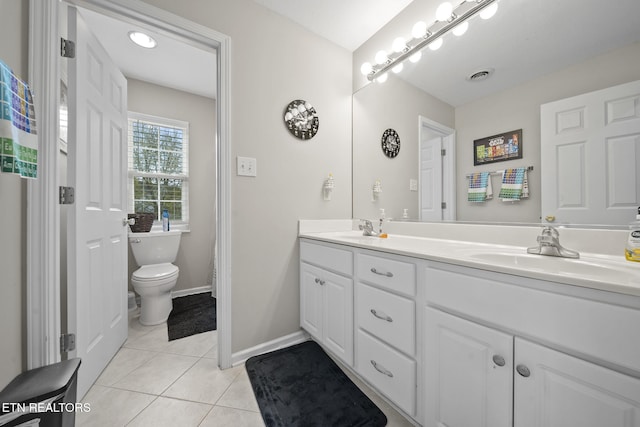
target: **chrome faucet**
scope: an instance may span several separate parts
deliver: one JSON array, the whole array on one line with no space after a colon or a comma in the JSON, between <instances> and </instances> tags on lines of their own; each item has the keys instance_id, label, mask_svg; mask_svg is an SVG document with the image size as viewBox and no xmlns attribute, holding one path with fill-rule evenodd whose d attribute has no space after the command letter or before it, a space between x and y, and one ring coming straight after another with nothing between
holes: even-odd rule
<instances>
[{"instance_id":1,"label":"chrome faucet","mask_svg":"<svg viewBox=\"0 0 640 427\"><path fill-rule=\"evenodd\" d=\"M379 235L373 230L373 224L368 220L362 219L360 225L359 224L359 229L363 231L363 235L366 236L375 236Z\"/></svg>"},{"instance_id":2,"label":"chrome faucet","mask_svg":"<svg viewBox=\"0 0 640 427\"><path fill-rule=\"evenodd\" d=\"M579 253L576 251L564 248L559 241L559 233L556 228L549 226L544 226L541 233L537 238L539 245L527 248L527 253L534 254L570 258L579 258Z\"/></svg>"}]
</instances>

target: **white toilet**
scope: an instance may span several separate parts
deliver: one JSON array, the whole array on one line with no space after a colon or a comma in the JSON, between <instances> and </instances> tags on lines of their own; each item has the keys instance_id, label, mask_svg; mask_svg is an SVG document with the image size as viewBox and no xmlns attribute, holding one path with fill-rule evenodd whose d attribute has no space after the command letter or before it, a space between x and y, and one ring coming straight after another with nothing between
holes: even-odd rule
<instances>
[{"instance_id":1,"label":"white toilet","mask_svg":"<svg viewBox=\"0 0 640 427\"><path fill-rule=\"evenodd\" d=\"M129 241L136 263L141 267L132 273L131 281L133 288L141 297L141 314L139 320L142 325L157 325L166 321L172 309L171 291L175 287L179 273L178 267L172 264L176 258L180 243L181 231L129 233Z\"/></svg>"}]
</instances>

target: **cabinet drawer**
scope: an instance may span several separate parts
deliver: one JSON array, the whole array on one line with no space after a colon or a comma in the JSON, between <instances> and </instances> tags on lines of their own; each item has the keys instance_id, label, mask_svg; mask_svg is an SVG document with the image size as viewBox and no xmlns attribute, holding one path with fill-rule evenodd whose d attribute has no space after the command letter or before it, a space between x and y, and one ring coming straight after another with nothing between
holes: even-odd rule
<instances>
[{"instance_id":1,"label":"cabinet drawer","mask_svg":"<svg viewBox=\"0 0 640 427\"><path fill-rule=\"evenodd\" d=\"M357 312L358 325L373 335L411 356L415 355L415 304L413 300L398 296L362 283L357 283Z\"/></svg>"},{"instance_id":2,"label":"cabinet drawer","mask_svg":"<svg viewBox=\"0 0 640 427\"><path fill-rule=\"evenodd\" d=\"M408 414L413 416L415 412L416 368L416 362L374 338L361 330L357 331L357 372Z\"/></svg>"},{"instance_id":3,"label":"cabinet drawer","mask_svg":"<svg viewBox=\"0 0 640 427\"><path fill-rule=\"evenodd\" d=\"M304 241L300 241L300 260L349 276L353 276L353 253L350 251Z\"/></svg>"},{"instance_id":4,"label":"cabinet drawer","mask_svg":"<svg viewBox=\"0 0 640 427\"><path fill-rule=\"evenodd\" d=\"M415 283L416 279L415 264L404 262L382 257L363 254L358 254L357 259L357 274L360 279L410 296L414 296L416 291L416 287Z\"/></svg>"}]
</instances>

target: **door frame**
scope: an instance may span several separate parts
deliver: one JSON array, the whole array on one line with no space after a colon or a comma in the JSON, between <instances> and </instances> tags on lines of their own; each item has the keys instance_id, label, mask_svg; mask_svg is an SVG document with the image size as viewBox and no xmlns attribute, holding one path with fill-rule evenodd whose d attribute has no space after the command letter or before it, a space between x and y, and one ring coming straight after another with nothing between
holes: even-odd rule
<instances>
[{"instance_id":1,"label":"door frame","mask_svg":"<svg viewBox=\"0 0 640 427\"><path fill-rule=\"evenodd\" d=\"M442 221L452 221L456 219L456 197L455 193L456 189L456 134L455 130L423 116L419 115L418 120L419 131L418 134L418 145L419 149L418 164L418 175L421 171L421 152L420 147L425 135L425 127L431 133L435 133L443 138L442 147L446 152L442 164L442 181L443 185L442 194L443 202L446 202L447 208L443 210ZM418 208L421 213L421 202L422 194L419 188L418 194L419 200Z\"/></svg>"},{"instance_id":2,"label":"door frame","mask_svg":"<svg viewBox=\"0 0 640 427\"><path fill-rule=\"evenodd\" d=\"M60 209L58 203L58 110L59 102L58 83L60 79L59 54L58 1L29 0L29 76L36 101L36 110L40 140L39 155L40 159L38 180L29 180L27 194L27 367L31 369L61 360L59 340L61 327L60 272ZM217 159L216 228L218 251L215 265L218 308L218 359L220 368L231 368L231 185L230 85L231 57L231 41L229 36L138 0L66 0L68 4L93 10L110 16L152 25L179 38L217 49L217 98L216 119L218 124L216 138Z\"/></svg>"}]
</instances>

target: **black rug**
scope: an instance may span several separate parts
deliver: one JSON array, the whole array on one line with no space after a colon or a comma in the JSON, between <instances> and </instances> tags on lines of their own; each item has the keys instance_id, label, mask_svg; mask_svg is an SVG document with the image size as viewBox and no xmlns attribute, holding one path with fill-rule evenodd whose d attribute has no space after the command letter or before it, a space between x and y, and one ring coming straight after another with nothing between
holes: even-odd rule
<instances>
[{"instance_id":1,"label":"black rug","mask_svg":"<svg viewBox=\"0 0 640 427\"><path fill-rule=\"evenodd\" d=\"M294 346L250 358L245 365L264 421L267 427L293 427L297 426L312 427L377 427L386 426L387 418L380 410L344 373L327 355L318 344L311 340Z\"/></svg>"},{"instance_id":2,"label":"black rug","mask_svg":"<svg viewBox=\"0 0 640 427\"><path fill-rule=\"evenodd\" d=\"M173 299L173 308L167 321L168 333L169 341L186 337L196 334L217 329L216 310L216 299L212 297L210 293L202 293L200 294L190 295Z\"/></svg>"}]
</instances>

